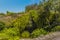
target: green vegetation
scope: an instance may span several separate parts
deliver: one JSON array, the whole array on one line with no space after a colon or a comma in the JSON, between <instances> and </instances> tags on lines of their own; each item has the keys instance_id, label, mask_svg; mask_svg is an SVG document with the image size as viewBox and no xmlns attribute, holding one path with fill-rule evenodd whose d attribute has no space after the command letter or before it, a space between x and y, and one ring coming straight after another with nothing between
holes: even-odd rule
<instances>
[{"instance_id":1,"label":"green vegetation","mask_svg":"<svg viewBox=\"0 0 60 40\"><path fill-rule=\"evenodd\" d=\"M47 34L47 32L43 29L35 29L31 34L31 35L33 38L36 37Z\"/></svg>"},{"instance_id":2,"label":"green vegetation","mask_svg":"<svg viewBox=\"0 0 60 40\"><path fill-rule=\"evenodd\" d=\"M0 40L19 40L21 38L33 38L38 37L42 35L45 35L51 32L53 32L60 31L60 7L59 3L60 5L60 0L46 0L48 1L43 0L45 1L41 2L38 4L31 5L27 6L25 12L23 12L19 13L21 12L17 13L7 11L7 14L0 14ZM1 17L2 17L2 18L1 19Z\"/></svg>"},{"instance_id":3,"label":"green vegetation","mask_svg":"<svg viewBox=\"0 0 60 40\"><path fill-rule=\"evenodd\" d=\"M20 35L24 38L29 38L30 37L30 33L27 31L25 31Z\"/></svg>"},{"instance_id":4,"label":"green vegetation","mask_svg":"<svg viewBox=\"0 0 60 40\"><path fill-rule=\"evenodd\" d=\"M55 31L60 31L60 26L57 26L51 30L54 32Z\"/></svg>"}]
</instances>

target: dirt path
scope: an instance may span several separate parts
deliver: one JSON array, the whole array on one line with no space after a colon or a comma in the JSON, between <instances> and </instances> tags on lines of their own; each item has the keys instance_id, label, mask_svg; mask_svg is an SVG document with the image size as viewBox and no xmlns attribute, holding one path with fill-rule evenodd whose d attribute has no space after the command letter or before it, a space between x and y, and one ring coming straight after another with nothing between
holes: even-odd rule
<instances>
[{"instance_id":1,"label":"dirt path","mask_svg":"<svg viewBox=\"0 0 60 40\"><path fill-rule=\"evenodd\" d=\"M60 37L55 37L57 38L53 38L52 40L60 40Z\"/></svg>"}]
</instances>

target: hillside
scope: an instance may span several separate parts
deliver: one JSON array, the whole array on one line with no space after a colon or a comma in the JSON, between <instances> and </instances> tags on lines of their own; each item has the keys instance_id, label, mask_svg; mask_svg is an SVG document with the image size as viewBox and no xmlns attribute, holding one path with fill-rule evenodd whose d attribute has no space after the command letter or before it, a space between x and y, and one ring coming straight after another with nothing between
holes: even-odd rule
<instances>
[{"instance_id":1,"label":"hillside","mask_svg":"<svg viewBox=\"0 0 60 40\"><path fill-rule=\"evenodd\" d=\"M60 5L60 0L49 0L45 1L45 0L44 1L38 4L35 4L26 6L25 12L21 12L17 13L7 11L7 13L6 14L2 14L2 16L0 13L0 36L1 40L18 40L26 38L28 39L29 38L37 38L42 35L43 35L43 36L48 34L52 32L55 32L60 31L60 7L59 3Z\"/></svg>"}]
</instances>

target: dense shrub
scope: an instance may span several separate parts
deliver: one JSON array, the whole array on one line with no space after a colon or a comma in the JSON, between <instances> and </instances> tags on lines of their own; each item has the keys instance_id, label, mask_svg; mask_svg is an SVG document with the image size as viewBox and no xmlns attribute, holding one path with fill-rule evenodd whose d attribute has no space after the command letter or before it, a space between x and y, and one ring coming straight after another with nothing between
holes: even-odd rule
<instances>
[{"instance_id":1,"label":"dense shrub","mask_svg":"<svg viewBox=\"0 0 60 40\"><path fill-rule=\"evenodd\" d=\"M41 29L35 29L31 34L32 37L36 37L47 34L47 32L45 30Z\"/></svg>"},{"instance_id":2,"label":"dense shrub","mask_svg":"<svg viewBox=\"0 0 60 40\"><path fill-rule=\"evenodd\" d=\"M1 40L19 40L19 33L18 29L14 28L10 28L8 29L6 28L3 30L2 31L0 34L0 36Z\"/></svg>"},{"instance_id":3,"label":"dense shrub","mask_svg":"<svg viewBox=\"0 0 60 40\"><path fill-rule=\"evenodd\" d=\"M57 26L53 28L52 31L56 32L54 31L60 31L60 26Z\"/></svg>"},{"instance_id":4,"label":"dense shrub","mask_svg":"<svg viewBox=\"0 0 60 40\"><path fill-rule=\"evenodd\" d=\"M19 36L13 36L15 37L11 37L7 40L19 40L20 39Z\"/></svg>"},{"instance_id":5,"label":"dense shrub","mask_svg":"<svg viewBox=\"0 0 60 40\"><path fill-rule=\"evenodd\" d=\"M29 38L30 37L30 33L27 31L25 31L21 34L22 38Z\"/></svg>"},{"instance_id":6,"label":"dense shrub","mask_svg":"<svg viewBox=\"0 0 60 40\"><path fill-rule=\"evenodd\" d=\"M0 31L5 28L5 23L0 21Z\"/></svg>"},{"instance_id":7,"label":"dense shrub","mask_svg":"<svg viewBox=\"0 0 60 40\"><path fill-rule=\"evenodd\" d=\"M24 30L29 21L29 15L27 14L22 15L21 17L19 17L15 20L13 22L14 27L18 27L16 28L20 29L20 31Z\"/></svg>"},{"instance_id":8,"label":"dense shrub","mask_svg":"<svg viewBox=\"0 0 60 40\"><path fill-rule=\"evenodd\" d=\"M19 36L13 36L15 37L11 36L7 35L9 34L4 33L0 33L0 40L19 40L20 39Z\"/></svg>"}]
</instances>

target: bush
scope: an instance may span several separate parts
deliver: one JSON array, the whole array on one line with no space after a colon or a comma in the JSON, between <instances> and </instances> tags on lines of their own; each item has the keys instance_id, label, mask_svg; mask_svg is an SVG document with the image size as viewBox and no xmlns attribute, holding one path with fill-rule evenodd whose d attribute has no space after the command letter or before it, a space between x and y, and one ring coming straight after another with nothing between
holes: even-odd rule
<instances>
[{"instance_id":1,"label":"bush","mask_svg":"<svg viewBox=\"0 0 60 40\"><path fill-rule=\"evenodd\" d=\"M20 31L24 30L29 21L29 15L27 14L26 16L25 14L23 15L22 16L17 18L17 19L13 21L13 26L18 28L19 30L20 28Z\"/></svg>"},{"instance_id":2,"label":"bush","mask_svg":"<svg viewBox=\"0 0 60 40\"><path fill-rule=\"evenodd\" d=\"M31 34L32 37L35 38L33 37L38 37L38 36L47 34L47 32L45 30L41 29L35 29Z\"/></svg>"},{"instance_id":3,"label":"bush","mask_svg":"<svg viewBox=\"0 0 60 40\"><path fill-rule=\"evenodd\" d=\"M4 33L0 33L0 40L19 40L19 36L13 36L15 37L11 36L10 36Z\"/></svg>"},{"instance_id":4,"label":"bush","mask_svg":"<svg viewBox=\"0 0 60 40\"><path fill-rule=\"evenodd\" d=\"M7 28L3 30L2 33L4 33L10 36L17 36L19 32L16 28L11 28L7 29Z\"/></svg>"},{"instance_id":5,"label":"bush","mask_svg":"<svg viewBox=\"0 0 60 40\"><path fill-rule=\"evenodd\" d=\"M60 26L57 26L51 30L55 32L56 31L60 31Z\"/></svg>"},{"instance_id":6,"label":"bush","mask_svg":"<svg viewBox=\"0 0 60 40\"><path fill-rule=\"evenodd\" d=\"M25 31L21 34L22 38L29 38L30 37L30 33L27 31Z\"/></svg>"},{"instance_id":7,"label":"bush","mask_svg":"<svg viewBox=\"0 0 60 40\"><path fill-rule=\"evenodd\" d=\"M0 40L8 40L9 36L8 35L4 33L0 33Z\"/></svg>"},{"instance_id":8,"label":"bush","mask_svg":"<svg viewBox=\"0 0 60 40\"><path fill-rule=\"evenodd\" d=\"M1 40L19 40L19 31L15 28L11 28L7 29L7 28L3 30L2 31L0 34L0 36Z\"/></svg>"},{"instance_id":9,"label":"bush","mask_svg":"<svg viewBox=\"0 0 60 40\"><path fill-rule=\"evenodd\" d=\"M11 37L7 40L17 40L21 39L17 36L13 36L15 37Z\"/></svg>"},{"instance_id":10,"label":"bush","mask_svg":"<svg viewBox=\"0 0 60 40\"><path fill-rule=\"evenodd\" d=\"M5 23L0 21L0 32L3 28L4 30L5 24Z\"/></svg>"}]
</instances>

